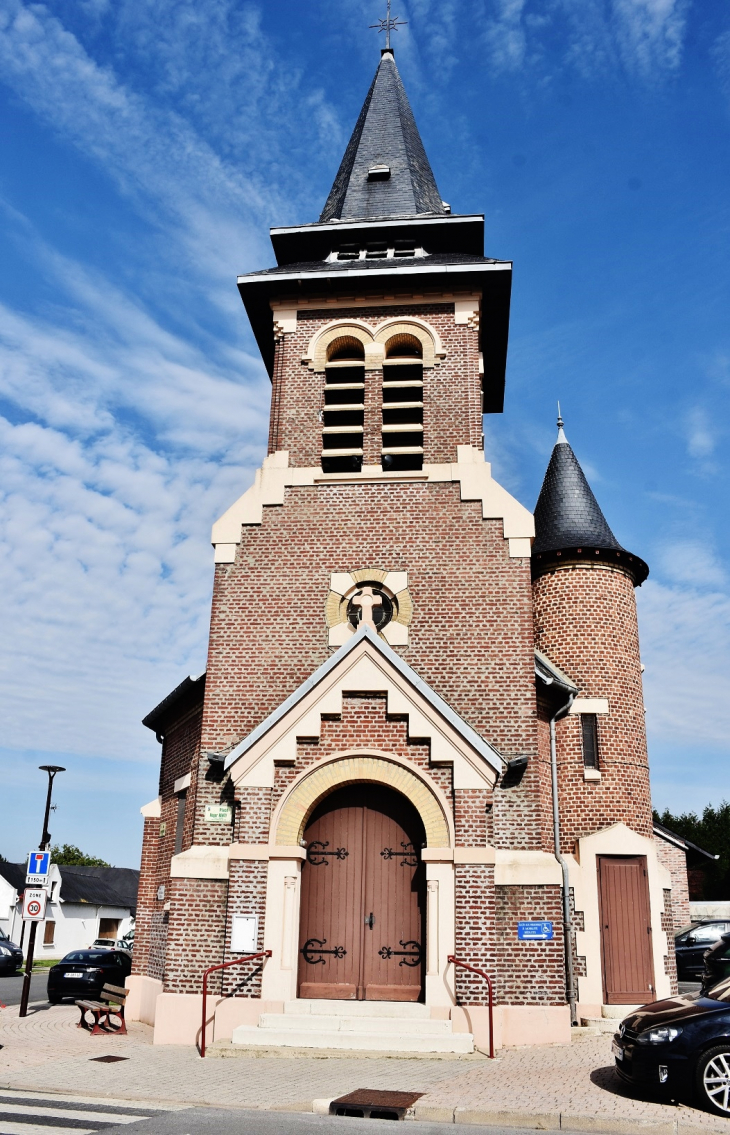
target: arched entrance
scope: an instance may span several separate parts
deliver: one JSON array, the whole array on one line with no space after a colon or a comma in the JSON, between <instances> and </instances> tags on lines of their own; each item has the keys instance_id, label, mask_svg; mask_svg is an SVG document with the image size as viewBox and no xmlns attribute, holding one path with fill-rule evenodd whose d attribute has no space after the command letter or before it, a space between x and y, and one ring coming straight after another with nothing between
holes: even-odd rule
<instances>
[{"instance_id":1,"label":"arched entrance","mask_svg":"<svg viewBox=\"0 0 730 1135\"><path fill-rule=\"evenodd\" d=\"M426 894L425 871L420 852L425 842L425 830L418 812L404 795L384 785L362 783L340 787L322 800L311 814L303 835L308 851L302 868L298 982L299 997L307 998L414 1001L422 1000L424 976Z\"/></svg>"}]
</instances>

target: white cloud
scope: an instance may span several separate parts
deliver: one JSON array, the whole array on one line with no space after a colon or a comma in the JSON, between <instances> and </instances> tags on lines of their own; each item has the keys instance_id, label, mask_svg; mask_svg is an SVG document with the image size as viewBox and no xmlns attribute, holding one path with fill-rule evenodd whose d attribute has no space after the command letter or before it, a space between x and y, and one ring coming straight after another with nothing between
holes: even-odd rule
<instances>
[{"instance_id":1,"label":"white cloud","mask_svg":"<svg viewBox=\"0 0 730 1135\"><path fill-rule=\"evenodd\" d=\"M694 458L701 459L709 458L713 454L716 443L715 433L710 424L708 415L704 408L696 407L689 413L687 423L687 447L689 455Z\"/></svg>"},{"instance_id":2,"label":"white cloud","mask_svg":"<svg viewBox=\"0 0 730 1135\"><path fill-rule=\"evenodd\" d=\"M675 745L686 744L693 752L703 745L726 748L730 729L730 691L727 686L730 669L730 596L718 590L704 591L698 586L671 586L649 579L637 593L640 621L642 659L646 667L644 681L649 738Z\"/></svg>"},{"instance_id":3,"label":"white cloud","mask_svg":"<svg viewBox=\"0 0 730 1135\"><path fill-rule=\"evenodd\" d=\"M677 69L681 61L683 40L685 30L687 5L686 0L613 0L614 32L622 61L627 69L649 78L658 70L671 71Z\"/></svg>"},{"instance_id":4,"label":"white cloud","mask_svg":"<svg viewBox=\"0 0 730 1135\"><path fill-rule=\"evenodd\" d=\"M558 45L558 55L565 65L576 69L586 78L621 68L630 75L649 81L677 69L681 61L688 0L612 0L608 5L599 0L555 0L548 4L539 4L532 0L490 0L484 25L484 37L492 66L501 71L516 71L526 66L543 70L546 66L545 38Z\"/></svg>"},{"instance_id":5,"label":"white cloud","mask_svg":"<svg viewBox=\"0 0 730 1135\"><path fill-rule=\"evenodd\" d=\"M674 582L697 587L722 587L727 584L727 573L708 542L697 539L684 539L667 544L660 549L658 565L664 578Z\"/></svg>"}]
</instances>

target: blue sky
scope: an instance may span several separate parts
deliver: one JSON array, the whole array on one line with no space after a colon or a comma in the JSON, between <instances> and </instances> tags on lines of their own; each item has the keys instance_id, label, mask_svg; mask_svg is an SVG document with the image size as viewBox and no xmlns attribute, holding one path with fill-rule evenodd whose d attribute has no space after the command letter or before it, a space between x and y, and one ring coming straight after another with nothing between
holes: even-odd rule
<instances>
[{"instance_id":1,"label":"blue sky","mask_svg":"<svg viewBox=\"0 0 730 1135\"><path fill-rule=\"evenodd\" d=\"M265 448L269 386L236 291L235 274L273 263L267 227L317 218L378 60L378 39L367 27L384 13L384 0L254 3L238 0L56 0L42 5L0 0L0 614L2 831L0 853L20 859L40 835L46 762L61 763L52 835L126 866L139 864L140 805L156 795L158 745L139 719L184 676L204 667L212 567L210 524L249 484ZM638 594L655 805L681 810L730 797L730 588L728 582L728 404L730 393L730 10L718 0L405 0L393 9L409 24L395 35L396 55L443 197L459 212L486 213L486 253L516 262L505 414L486 420L487 451L496 475L525 505L534 506L554 438L555 401L560 397L569 437L618 539L649 562L653 573Z\"/></svg>"}]
</instances>

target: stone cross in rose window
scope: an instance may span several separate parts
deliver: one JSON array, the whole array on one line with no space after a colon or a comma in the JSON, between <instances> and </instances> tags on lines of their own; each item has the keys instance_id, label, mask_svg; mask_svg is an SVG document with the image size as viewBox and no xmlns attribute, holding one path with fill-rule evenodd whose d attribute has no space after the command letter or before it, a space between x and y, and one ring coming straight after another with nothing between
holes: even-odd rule
<instances>
[{"instance_id":1,"label":"stone cross in rose window","mask_svg":"<svg viewBox=\"0 0 730 1135\"><path fill-rule=\"evenodd\" d=\"M354 607L360 607L360 622L370 627L374 630L377 630L373 615L373 608L382 606L382 599L378 592L374 592L372 586L366 586L356 593L352 601Z\"/></svg>"}]
</instances>

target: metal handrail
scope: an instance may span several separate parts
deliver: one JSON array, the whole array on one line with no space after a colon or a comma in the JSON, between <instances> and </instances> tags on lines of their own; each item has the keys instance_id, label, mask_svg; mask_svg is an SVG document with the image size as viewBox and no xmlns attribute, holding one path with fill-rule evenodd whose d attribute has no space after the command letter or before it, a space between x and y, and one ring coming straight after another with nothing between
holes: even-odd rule
<instances>
[{"instance_id":1,"label":"metal handrail","mask_svg":"<svg viewBox=\"0 0 730 1135\"><path fill-rule=\"evenodd\" d=\"M488 991L489 1040L489 1058L495 1059L494 1048L493 1011L493 987L491 979L486 972L470 964L458 959L454 955L449 955L447 961L455 966L459 966L484 978L487 983Z\"/></svg>"},{"instance_id":2,"label":"metal handrail","mask_svg":"<svg viewBox=\"0 0 730 1135\"><path fill-rule=\"evenodd\" d=\"M252 955L248 955L209 967L203 974L202 1022L200 1050L200 1056L204 1059L206 1052L206 1018L207 996L207 982L209 974L232 966L260 958L272 957L272 950L265 950Z\"/></svg>"}]
</instances>

